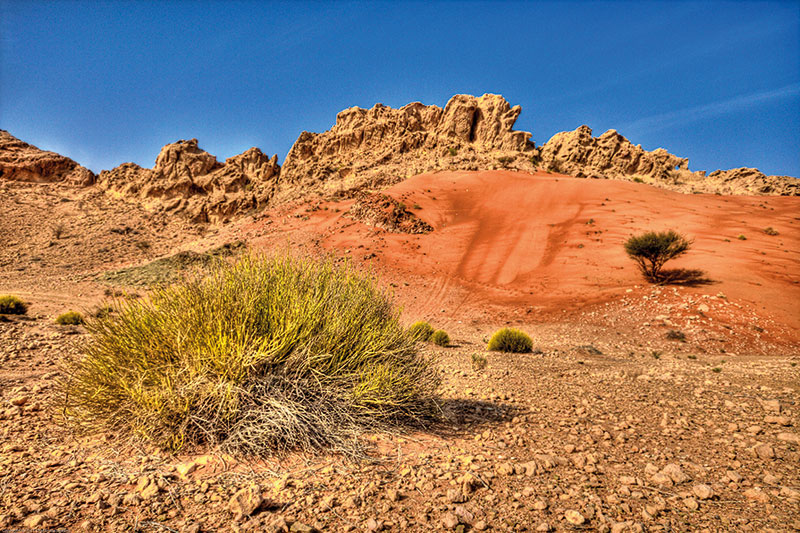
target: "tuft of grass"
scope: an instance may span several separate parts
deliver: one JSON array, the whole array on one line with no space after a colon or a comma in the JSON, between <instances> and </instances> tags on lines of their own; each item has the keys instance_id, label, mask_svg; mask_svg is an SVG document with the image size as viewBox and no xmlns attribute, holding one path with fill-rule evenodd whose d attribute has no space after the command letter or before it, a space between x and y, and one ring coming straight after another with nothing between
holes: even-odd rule
<instances>
[{"instance_id":1,"label":"tuft of grass","mask_svg":"<svg viewBox=\"0 0 800 533\"><path fill-rule=\"evenodd\" d=\"M771 227L767 227L766 229L765 227L764 233L771 236L775 236L779 235L779 232L773 228Z\"/></svg>"},{"instance_id":2,"label":"tuft of grass","mask_svg":"<svg viewBox=\"0 0 800 533\"><path fill-rule=\"evenodd\" d=\"M115 299L113 314L87 319L88 338L79 353L62 361L66 377L60 384L64 395L64 412L68 421L89 431L113 428L174 451L192 445L217 445L232 453L262 454L281 450L330 447L348 454L359 453L358 435L382 428L424 423L440 412L436 392L441 379L432 361L418 354L415 339L404 331L389 293L377 285L377 280L333 259L316 260L246 254L233 263L217 262L208 274L154 290L146 300Z\"/></svg>"},{"instance_id":3,"label":"tuft of grass","mask_svg":"<svg viewBox=\"0 0 800 533\"><path fill-rule=\"evenodd\" d=\"M519 330L511 328L503 328L494 333L490 339L487 348L490 351L496 351L516 353L527 353L532 351L532 339L526 334Z\"/></svg>"},{"instance_id":4,"label":"tuft of grass","mask_svg":"<svg viewBox=\"0 0 800 533\"><path fill-rule=\"evenodd\" d=\"M0 314L11 314L22 315L26 313L28 308L28 304L18 297L11 295L0 295Z\"/></svg>"},{"instance_id":5,"label":"tuft of grass","mask_svg":"<svg viewBox=\"0 0 800 533\"><path fill-rule=\"evenodd\" d=\"M435 330L432 335L430 339L432 343L436 344L436 345L444 347L449 346L450 342L450 338L448 334L443 330Z\"/></svg>"},{"instance_id":6,"label":"tuft of grass","mask_svg":"<svg viewBox=\"0 0 800 533\"><path fill-rule=\"evenodd\" d=\"M747 240L747 237L745 235L741 234L737 236L738 241L739 240Z\"/></svg>"},{"instance_id":7,"label":"tuft of grass","mask_svg":"<svg viewBox=\"0 0 800 533\"><path fill-rule=\"evenodd\" d=\"M56 324L63 325L79 325L84 323L83 315L79 312L75 311L68 311L58 316L55 320Z\"/></svg>"},{"instance_id":8,"label":"tuft of grass","mask_svg":"<svg viewBox=\"0 0 800 533\"><path fill-rule=\"evenodd\" d=\"M720 373L722 370L722 368L720 367L715 367L711 370L715 373Z\"/></svg>"},{"instance_id":9,"label":"tuft of grass","mask_svg":"<svg viewBox=\"0 0 800 533\"><path fill-rule=\"evenodd\" d=\"M434 329L428 322L424 321L418 321L413 324L408 328L407 332L413 339L421 341L429 341L434 333Z\"/></svg>"},{"instance_id":10,"label":"tuft of grass","mask_svg":"<svg viewBox=\"0 0 800 533\"><path fill-rule=\"evenodd\" d=\"M449 155L452 157L456 156L458 152L458 148L456 147L452 146L448 148Z\"/></svg>"},{"instance_id":11,"label":"tuft of grass","mask_svg":"<svg viewBox=\"0 0 800 533\"><path fill-rule=\"evenodd\" d=\"M483 354L479 352L474 352L471 357L472 365L473 370L478 371L485 369L488 364L488 359Z\"/></svg>"}]
</instances>

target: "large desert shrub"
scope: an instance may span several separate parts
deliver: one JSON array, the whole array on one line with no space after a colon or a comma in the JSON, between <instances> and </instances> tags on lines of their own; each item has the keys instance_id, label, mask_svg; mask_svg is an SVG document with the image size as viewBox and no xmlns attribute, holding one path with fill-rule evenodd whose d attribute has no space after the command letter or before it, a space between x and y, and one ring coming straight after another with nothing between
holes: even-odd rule
<instances>
[{"instance_id":1,"label":"large desert shrub","mask_svg":"<svg viewBox=\"0 0 800 533\"><path fill-rule=\"evenodd\" d=\"M511 328L502 328L495 333L490 339L487 348L490 351L496 351L516 353L527 353L532 351L532 339L526 334L519 330Z\"/></svg>"},{"instance_id":2,"label":"large desert shrub","mask_svg":"<svg viewBox=\"0 0 800 533\"><path fill-rule=\"evenodd\" d=\"M11 295L0 295L0 314L26 314L28 306L26 302L15 296Z\"/></svg>"},{"instance_id":3,"label":"large desert shrub","mask_svg":"<svg viewBox=\"0 0 800 533\"><path fill-rule=\"evenodd\" d=\"M691 242L687 238L672 230L664 232L648 232L630 237L624 244L625 251L637 264L645 278L650 282L657 283L663 282L662 269L666 262L684 253L689 249Z\"/></svg>"},{"instance_id":4,"label":"large desert shrub","mask_svg":"<svg viewBox=\"0 0 800 533\"><path fill-rule=\"evenodd\" d=\"M206 278L184 281L154 291L147 300L117 300L113 313L86 321L90 337L80 356L66 360L65 411L69 419L88 428L120 428L174 450L189 444L218 443L230 451L260 453L278 449L335 446L348 450L358 434L389 424L423 421L438 412L435 394L440 377L430 361L417 354L416 341L403 330L388 294L377 287L374 279L334 262L246 255L233 264L219 263Z\"/></svg>"}]
</instances>

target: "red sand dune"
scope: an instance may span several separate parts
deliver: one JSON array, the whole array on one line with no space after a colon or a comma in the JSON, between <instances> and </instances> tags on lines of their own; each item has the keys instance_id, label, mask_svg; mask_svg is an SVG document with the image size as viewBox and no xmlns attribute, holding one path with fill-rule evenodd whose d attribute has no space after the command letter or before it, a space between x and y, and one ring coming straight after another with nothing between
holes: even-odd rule
<instances>
[{"instance_id":1,"label":"red sand dune","mask_svg":"<svg viewBox=\"0 0 800 533\"><path fill-rule=\"evenodd\" d=\"M579 179L563 176L505 171L468 172L462 171L420 175L404 181L384 192L405 203L414 212L436 229L427 235L393 234L371 228L343 216L350 202L325 204L342 211L322 210L313 212L305 223L292 218L285 229L296 243L300 234L328 249L349 250L355 258L375 256L372 260L384 276L398 284L401 297L417 313L433 312L445 307L452 317L473 309L527 309L545 314L616 299L643 281L633 262L625 255L622 244L629 235L646 230L675 229L694 239L693 249L667 267L702 269L714 283L690 289L703 294L723 293L771 315L795 330L800 324L800 199L785 197L754 197L681 194L633 182ZM403 291L402 282L408 280L416 297L411 298ZM770 237L763 230L770 226L780 233Z\"/></svg>"}]
</instances>

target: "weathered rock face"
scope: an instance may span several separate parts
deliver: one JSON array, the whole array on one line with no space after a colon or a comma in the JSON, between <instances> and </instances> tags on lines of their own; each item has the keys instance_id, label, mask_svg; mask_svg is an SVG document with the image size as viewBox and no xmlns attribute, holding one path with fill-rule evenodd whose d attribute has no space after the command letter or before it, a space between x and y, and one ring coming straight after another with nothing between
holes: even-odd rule
<instances>
[{"instance_id":1,"label":"weathered rock face","mask_svg":"<svg viewBox=\"0 0 800 533\"><path fill-rule=\"evenodd\" d=\"M357 190L366 186L390 185L410 175L439 168L458 169L478 169L497 164L496 158L513 158L523 152L532 152L531 133L512 130L521 110L519 106L511 107L501 95L486 94L480 97L456 94L444 108L414 103L395 109L379 104L368 110L355 107L340 112L332 129L320 134L303 132L288 154L282 170L281 180L283 192L298 192L298 186L332 192L339 190Z\"/></svg>"},{"instance_id":2,"label":"weathered rock face","mask_svg":"<svg viewBox=\"0 0 800 533\"><path fill-rule=\"evenodd\" d=\"M41 150L16 138L4 130L0 130L0 179L16 181L48 183L55 182L60 182L73 185L86 186L93 184L96 176L88 169L69 158L53 152Z\"/></svg>"},{"instance_id":3,"label":"weathered rock face","mask_svg":"<svg viewBox=\"0 0 800 533\"><path fill-rule=\"evenodd\" d=\"M542 168L579 177L631 180L640 180L662 187L683 192L698 192L740 195L800 195L800 183L797 179L784 176L766 176L758 170L745 168L711 172L707 177L704 171L693 172L688 169L688 159L674 156L662 148L647 152L639 145L634 145L614 130L610 130L597 137L593 137L591 128L584 125L573 131L557 133L539 149L538 155Z\"/></svg>"},{"instance_id":4,"label":"weathered rock face","mask_svg":"<svg viewBox=\"0 0 800 533\"><path fill-rule=\"evenodd\" d=\"M199 222L226 220L232 216L264 206L272 194L280 169L277 163L277 156L269 158L258 149L254 148L226 160L224 164L217 161L216 157L200 149L196 139L178 141L163 147L157 158L153 169L146 169L132 163L125 163L111 170L101 172L98 178L98 186L112 194L144 203L149 208L180 212Z\"/></svg>"},{"instance_id":5,"label":"weathered rock face","mask_svg":"<svg viewBox=\"0 0 800 533\"><path fill-rule=\"evenodd\" d=\"M557 133L545 144L541 147L540 156L545 167L552 166L560 167L564 173L580 177L592 177L618 179L632 177L649 177L661 180L666 180L672 177L672 173L677 169L684 170L688 169L688 160L674 156L663 149L658 149L651 152L645 151L639 146L635 146L614 130L610 130L597 137L593 137L591 128L584 125L573 131Z\"/></svg>"}]
</instances>

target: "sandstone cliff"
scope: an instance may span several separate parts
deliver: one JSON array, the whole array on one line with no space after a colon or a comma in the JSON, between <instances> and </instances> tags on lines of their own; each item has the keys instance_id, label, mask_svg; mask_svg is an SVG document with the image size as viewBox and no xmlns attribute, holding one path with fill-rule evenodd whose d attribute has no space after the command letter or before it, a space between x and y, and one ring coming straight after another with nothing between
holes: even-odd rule
<instances>
[{"instance_id":1,"label":"sandstone cliff","mask_svg":"<svg viewBox=\"0 0 800 533\"><path fill-rule=\"evenodd\" d=\"M252 148L241 154L227 159L224 164L217 161L216 157L199 148L197 139L177 141L162 148L152 169L147 169L132 163L125 163L111 170L101 172L98 178L98 186L112 194L140 202L152 209L161 209L183 213L196 222L223 221L232 216L263 207L271 196L280 170L276 156L269 158L257 148Z\"/></svg>"},{"instance_id":2,"label":"sandstone cliff","mask_svg":"<svg viewBox=\"0 0 800 533\"><path fill-rule=\"evenodd\" d=\"M281 192L290 197L310 188L329 193L358 191L362 188L389 185L412 175L437 169L476 169L499 166L498 161L529 157L534 147L528 140L532 134L512 129L522 109L518 106L512 107L501 95L486 94L480 97L456 94L443 109L437 106L412 103L397 109L378 104L368 110L356 107L339 112L332 130L322 133L303 132L288 153L281 174Z\"/></svg>"},{"instance_id":3,"label":"sandstone cliff","mask_svg":"<svg viewBox=\"0 0 800 533\"><path fill-rule=\"evenodd\" d=\"M95 182L95 176L92 172L71 159L53 152L41 150L16 138L4 130L0 130L0 179L29 182L60 182L73 185L86 186Z\"/></svg>"}]
</instances>

